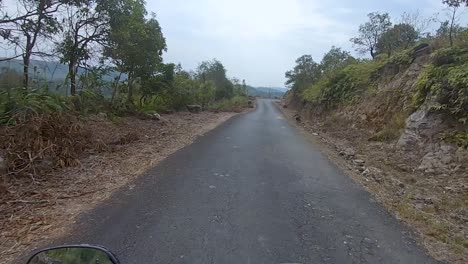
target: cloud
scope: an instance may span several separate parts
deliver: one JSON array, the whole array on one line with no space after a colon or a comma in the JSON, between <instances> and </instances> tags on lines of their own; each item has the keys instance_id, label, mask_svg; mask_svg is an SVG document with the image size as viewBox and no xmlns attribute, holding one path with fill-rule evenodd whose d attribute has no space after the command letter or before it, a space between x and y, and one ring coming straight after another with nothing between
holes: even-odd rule
<instances>
[{"instance_id":1,"label":"cloud","mask_svg":"<svg viewBox=\"0 0 468 264\"><path fill-rule=\"evenodd\" d=\"M421 0L416 2L400 0L379 1L371 0L352 1L340 0L331 1L315 0L200 0L196 1L180 0L157 0L148 2L148 9L157 13L168 43L168 53L164 55L167 62L181 62L185 68L194 69L200 61L215 58L221 60L228 70L228 75L243 79L253 85L281 86L284 82L284 72L293 67L295 59L304 54L311 54L316 61L320 61L323 54L333 45L352 50L349 39L357 33L358 26L367 19L366 14L375 11L388 11L395 20L405 11L412 12L420 9L423 14L428 16L438 11L443 7L439 0Z\"/></svg>"}]
</instances>

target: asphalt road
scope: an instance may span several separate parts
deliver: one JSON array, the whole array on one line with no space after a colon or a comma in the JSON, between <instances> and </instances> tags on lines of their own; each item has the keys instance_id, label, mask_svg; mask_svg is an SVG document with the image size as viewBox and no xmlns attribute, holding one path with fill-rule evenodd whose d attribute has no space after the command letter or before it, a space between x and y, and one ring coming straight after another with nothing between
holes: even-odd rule
<instances>
[{"instance_id":1,"label":"asphalt road","mask_svg":"<svg viewBox=\"0 0 468 264\"><path fill-rule=\"evenodd\" d=\"M408 235L409 231L370 197L364 190L345 175L296 129L285 121L271 100L259 100L255 111L237 116L200 138L193 144L177 152L139 178L132 189L124 189L113 196L110 200L79 219L76 232L63 241L70 243L80 242L101 244L113 250L124 263L346 263L435 263Z\"/></svg>"}]
</instances>

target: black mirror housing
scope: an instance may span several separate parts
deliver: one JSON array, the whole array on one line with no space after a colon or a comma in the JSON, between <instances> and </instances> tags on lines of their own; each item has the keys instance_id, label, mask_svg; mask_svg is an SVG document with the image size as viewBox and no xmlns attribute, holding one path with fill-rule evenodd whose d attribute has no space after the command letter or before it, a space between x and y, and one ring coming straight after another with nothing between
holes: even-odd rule
<instances>
[{"instance_id":1,"label":"black mirror housing","mask_svg":"<svg viewBox=\"0 0 468 264\"><path fill-rule=\"evenodd\" d=\"M64 246L53 247L42 249L34 253L28 260L27 264L97 264L119 264L119 261L111 251L101 246L91 245L62 245Z\"/></svg>"}]
</instances>

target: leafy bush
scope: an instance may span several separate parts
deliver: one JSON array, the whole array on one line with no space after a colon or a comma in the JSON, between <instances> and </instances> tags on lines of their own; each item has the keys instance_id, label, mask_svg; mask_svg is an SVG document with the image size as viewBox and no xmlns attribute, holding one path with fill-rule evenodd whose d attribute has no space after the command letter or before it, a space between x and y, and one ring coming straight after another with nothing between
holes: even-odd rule
<instances>
[{"instance_id":1,"label":"leafy bush","mask_svg":"<svg viewBox=\"0 0 468 264\"><path fill-rule=\"evenodd\" d=\"M432 58L432 64L436 66L439 66L453 64L459 64L468 62L468 49L456 48L442 48L433 53Z\"/></svg>"},{"instance_id":2,"label":"leafy bush","mask_svg":"<svg viewBox=\"0 0 468 264\"><path fill-rule=\"evenodd\" d=\"M426 67L417 80L417 88L413 98L413 103L415 107L419 107L424 101L428 95L433 97L435 105L433 107L433 111L444 111L456 117L461 123L466 123L468 114L468 54L466 50L454 48L440 50L433 55L433 61L432 65Z\"/></svg>"},{"instance_id":3,"label":"leafy bush","mask_svg":"<svg viewBox=\"0 0 468 264\"><path fill-rule=\"evenodd\" d=\"M328 107L332 107L340 103L352 101L366 91L371 90L376 87L375 79L376 77L376 72L382 63L381 61L363 61L363 62L352 64L347 66L328 77L323 78L303 92L303 97L306 101L319 103L323 103Z\"/></svg>"},{"instance_id":4,"label":"leafy bush","mask_svg":"<svg viewBox=\"0 0 468 264\"><path fill-rule=\"evenodd\" d=\"M16 122L21 119L27 118L27 116L40 114L43 113L62 112L70 110L69 102L65 98L58 95L50 94L44 91L32 92L27 92L22 89L11 89L7 91L0 92L0 123Z\"/></svg>"}]
</instances>

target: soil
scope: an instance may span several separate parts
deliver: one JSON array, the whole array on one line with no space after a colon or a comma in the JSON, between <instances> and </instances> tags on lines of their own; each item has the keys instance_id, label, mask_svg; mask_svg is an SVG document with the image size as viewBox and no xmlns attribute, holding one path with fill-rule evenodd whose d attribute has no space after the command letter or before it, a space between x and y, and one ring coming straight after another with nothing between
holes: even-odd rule
<instances>
[{"instance_id":1,"label":"soil","mask_svg":"<svg viewBox=\"0 0 468 264\"><path fill-rule=\"evenodd\" d=\"M13 180L0 186L0 258L2 263L10 263L20 255L30 251L44 241L50 241L64 233L72 226L77 216L102 202L118 189L124 186L132 187L132 181L162 160L179 149L191 143L198 137L232 117L235 113L220 113L204 112L196 114L182 112L162 116L161 120L142 120L135 117L126 117L111 121L104 116L100 115L92 116L85 125L93 131L93 135L102 145L101 149L89 151L81 158L79 166L53 171L46 177L34 178L21 178Z\"/></svg>"},{"instance_id":2,"label":"soil","mask_svg":"<svg viewBox=\"0 0 468 264\"><path fill-rule=\"evenodd\" d=\"M417 151L409 152L396 148L395 142L376 142L368 140L373 134L367 130L354 125L345 119L340 119L333 115L321 116L308 115L307 119L303 118L295 109L280 107L285 115L303 131L306 136L319 146L328 157L368 191L382 204L400 220L414 228L419 235L419 240L435 259L449 263L468 263L468 170L462 166L459 170L448 173L426 173L417 169L422 158Z\"/></svg>"}]
</instances>

